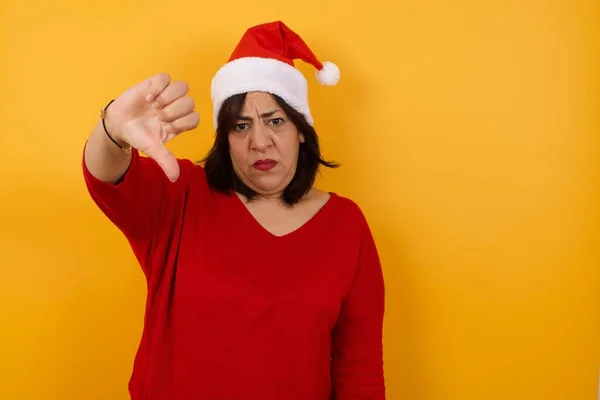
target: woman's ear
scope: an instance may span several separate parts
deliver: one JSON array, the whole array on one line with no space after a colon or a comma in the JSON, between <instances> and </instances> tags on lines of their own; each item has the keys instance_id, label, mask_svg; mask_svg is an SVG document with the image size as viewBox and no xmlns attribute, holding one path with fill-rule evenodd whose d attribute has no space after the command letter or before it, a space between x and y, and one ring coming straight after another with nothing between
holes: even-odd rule
<instances>
[{"instance_id":1,"label":"woman's ear","mask_svg":"<svg viewBox=\"0 0 600 400\"><path fill-rule=\"evenodd\" d=\"M300 143L304 143L305 142L305 138L303 134L304 133L299 132L299 139Z\"/></svg>"}]
</instances>

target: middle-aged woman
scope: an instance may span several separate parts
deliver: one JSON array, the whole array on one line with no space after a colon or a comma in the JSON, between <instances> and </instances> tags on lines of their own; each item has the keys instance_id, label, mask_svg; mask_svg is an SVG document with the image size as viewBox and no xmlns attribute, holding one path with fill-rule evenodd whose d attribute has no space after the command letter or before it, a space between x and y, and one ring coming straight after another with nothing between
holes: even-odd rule
<instances>
[{"instance_id":1,"label":"middle-aged woman","mask_svg":"<svg viewBox=\"0 0 600 400\"><path fill-rule=\"evenodd\" d=\"M319 166L335 166L322 158L308 103L307 82L292 60L301 59L315 66L320 83L333 86L339 80L339 69L330 62L320 63L299 36L280 21L254 26L246 31L227 63L214 75L211 88L214 107L215 143L202 164L176 158L163 146L166 141L199 125L199 118L185 82L171 80L168 74L158 74L128 89L106 107L84 148L83 171L89 193L99 208L127 238L147 281L147 298L143 332L128 385L132 400L319 400L385 400L382 341L384 306L384 281L377 250L367 222L359 207L350 199L313 187Z\"/></svg>"}]
</instances>

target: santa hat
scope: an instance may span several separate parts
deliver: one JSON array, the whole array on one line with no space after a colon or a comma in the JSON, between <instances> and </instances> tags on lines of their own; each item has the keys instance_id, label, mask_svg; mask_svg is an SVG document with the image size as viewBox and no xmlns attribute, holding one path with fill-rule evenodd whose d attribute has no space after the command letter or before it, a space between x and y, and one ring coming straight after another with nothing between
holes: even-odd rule
<instances>
[{"instance_id":1,"label":"santa hat","mask_svg":"<svg viewBox=\"0 0 600 400\"><path fill-rule=\"evenodd\" d=\"M308 122L312 125L313 121L308 102L308 92L307 81L304 76L294 65L294 59L300 59L316 67L316 80L323 85L335 85L340 79L340 70L336 65L327 61L320 62L300 36L287 27L282 21L276 21L255 26L248 29L234 50L226 64L220 68L212 79L211 90L211 95L213 103L213 115L215 127L217 126L217 117L224 101L231 96L251 91L261 91L277 95L296 110L304 115Z\"/></svg>"}]
</instances>

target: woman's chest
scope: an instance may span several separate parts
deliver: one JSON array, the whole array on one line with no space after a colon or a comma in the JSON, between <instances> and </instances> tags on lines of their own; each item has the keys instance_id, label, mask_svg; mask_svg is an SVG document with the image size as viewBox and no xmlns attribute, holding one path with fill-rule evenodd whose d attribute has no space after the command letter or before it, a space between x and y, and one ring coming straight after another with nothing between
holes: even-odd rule
<instances>
[{"instance_id":1,"label":"woman's chest","mask_svg":"<svg viewBox=\"0 0 600 400\"><path fill-rule=\"evenodd\" d=\"M243 231L213 229L210 234L194 240L182 238L178 250L174 296L174 307L182 307L177 311L186 318L194 318L217 321L234 321L238 324L258 324L276 321L283 323L292 316L295 321L331 330L337 319L343 299L349 287L354 271L352 252L342 246L316 238L311 242L288 240L262 240L256 237L245 237Z\"/></svg>"}]
</instances>

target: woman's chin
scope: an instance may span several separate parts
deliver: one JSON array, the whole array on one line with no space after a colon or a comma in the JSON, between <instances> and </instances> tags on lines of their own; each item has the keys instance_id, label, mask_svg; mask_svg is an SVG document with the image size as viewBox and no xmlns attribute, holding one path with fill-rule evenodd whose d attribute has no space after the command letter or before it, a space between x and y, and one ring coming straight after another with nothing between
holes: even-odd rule
<instances>
[{"instance_id":1,"label":"woman's chin","mask_svg":"<svg viewBox=\"0 0 600 400\"><path fill-rule=\"evenodd\" d=\"M274 177L261 177L252 181L250 187L255 191L261 195L271 195L280 193L284 191L287 185L287 183L279 178Z\"/></svg>"}]
</instances>

